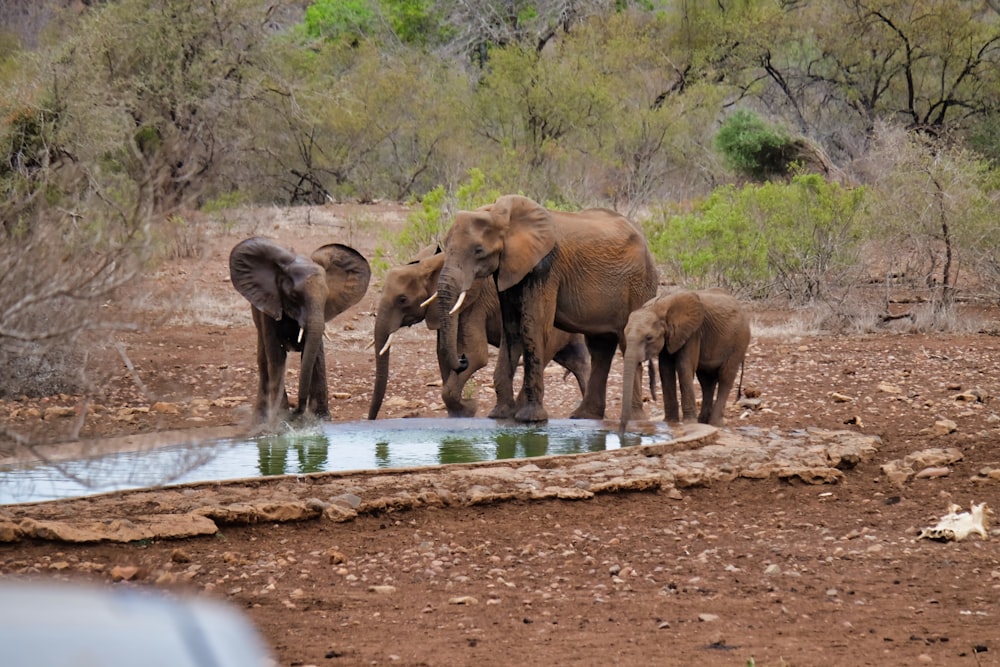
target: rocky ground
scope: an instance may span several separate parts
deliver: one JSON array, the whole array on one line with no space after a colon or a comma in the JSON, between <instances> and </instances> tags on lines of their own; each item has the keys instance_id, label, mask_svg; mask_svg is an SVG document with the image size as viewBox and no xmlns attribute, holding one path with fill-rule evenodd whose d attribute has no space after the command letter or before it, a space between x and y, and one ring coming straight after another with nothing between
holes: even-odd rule
<instances>
[{"instance_id":1,"label":"rocky ground","mask_svg":"<svg viewBox=\"0 0 1000 667\"><path fill-rule=\"evenodd\" d=\"M221 598L246 611L282 665L512 665L516 664L999 665L1000 567L995 531L956 542L917 538L953 504L1000 506L998 379L997 312L977 310L969 333L943 335L890 332L846 337L800 334L793 313L759 312L743 385L759 391L759 406L729 406L728 429L686 449L593 456L580 460L419 473L276 480L114 494L86 500L0 507L0 558L0 577L79 580ZM252 233L270 233L303 252L329 241L348 242L372 257L381 231L399 226L403 213L392 207L325 207L303 212L262 211L205 240L205 256L170 261L142 291L142 328L119 334L104 356L91 361L95 387L87 398L68 395L0 402L0 418L9 437L0 446L7 459L27 454L9 433L37 442L83 438L80 442L33 447L33 454L79 453L114 446L149 446L199 434L244 430L255 386L254 335L247 306L228 284L225 259L232 244ZM327 327L333 419L358 420L366 414L374 363L369 341L377 283L363 302ZM427 331L413 328L394 345L391 401L382 416L443 416ZM566 417L578 398L573 383L550 373L545 398L551 416ZM189 516L186 537L171 539L141 532L166 517ZM131 541L69 542L56 538L69 529L101 529L106 537ZM613 368L608 417L618 415L620 365ZM484 407L491 401L485 373L474 389Z\"/></svg>"}]
</instances>

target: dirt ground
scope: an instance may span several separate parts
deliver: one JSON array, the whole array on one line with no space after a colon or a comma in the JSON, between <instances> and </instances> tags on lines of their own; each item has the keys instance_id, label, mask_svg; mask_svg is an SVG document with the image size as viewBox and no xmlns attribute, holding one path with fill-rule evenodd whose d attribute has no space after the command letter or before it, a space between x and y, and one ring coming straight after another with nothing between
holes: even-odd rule
<instances>
[{"instance_id":1,"label":"dirt ground","mask_svg":"<svg viewBox=\"0 0 1000 667\"><path fill-rule=\"evenodd\" d=\"M0 577L83 580L209 596L242 608L270 645L278 665L811 665L1000 665L1000 562L996 533L953 543L916 538L920 529L933 525L951 503L1000 505L999 337L996 311L975 311L979 332L956 335L887 333L841 337L797 334L792 313L758 313L743 385L760 391L759 409L727 408L728 428L751 426L787 432L812 426L881 435L878 458L848 471L838 485L742 479L669 493L604 493L588 501L523 501L364 515L348 523L313 521L232 526L213 537L78 545L39 540L0 544ZM371 257L383 231L398 228L405 214L396 207L327 207L293 212L263 211L206 239L206 255L167 262L144 293L142 327L121 334L91 363L93 376L102 378L91 397L63 396L0 402L0 417L9 430L39 439L92 439L162 431L245 427L256 386L255 337L248 306L228 285L227 250L251 232L273 235L304 253L330 241L347 242ZM327 358L334 420L359 420L366 415L375 360L369 342L379 285L374 280L364 301L328 326ZM416 326L395 342L388 403L380 416L443 416L429 331ZM880 470L883 464L932 447L959 449L963 460L896 485ZM551 417L566 417L579 397L572 382L548 374L545 403ZM608 418L618 417L620 363L613 368ZM475 386L483 415L489 408L488 373L481 371ZM116 517L116 495L105 498L108 518ZM13 443L0 441L0 454L13 454Z\"/></svg>"}]
</instances>

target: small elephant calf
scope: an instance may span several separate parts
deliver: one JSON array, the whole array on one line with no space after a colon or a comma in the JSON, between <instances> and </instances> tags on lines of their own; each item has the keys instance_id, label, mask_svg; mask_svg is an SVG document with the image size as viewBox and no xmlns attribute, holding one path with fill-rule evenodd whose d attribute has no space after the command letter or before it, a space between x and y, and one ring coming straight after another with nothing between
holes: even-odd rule
<instances>
[{"instance_id":1,"label":"small elephant calf","mask_svg":"<svg viewBox=\"0 0 1000 667\"><path fill-rule=\"evenodd\" d=\"M710 289L695 291L683 290L654 298L632 313L625 328L626 346L620 431L624 432L629 416L627 407L631 405L634 375L640 364L658 354L666 421L677 421L680 416L685 421L695 421L695 400L693 382L695 374L702 388L702 405L696 421L717 426L723 426L725 401L735 383L749 345L751 334L748 314L737 299L723 290ZM677 397L678 383L681 395L679 416Z\"/></svg>"}]
</instances>

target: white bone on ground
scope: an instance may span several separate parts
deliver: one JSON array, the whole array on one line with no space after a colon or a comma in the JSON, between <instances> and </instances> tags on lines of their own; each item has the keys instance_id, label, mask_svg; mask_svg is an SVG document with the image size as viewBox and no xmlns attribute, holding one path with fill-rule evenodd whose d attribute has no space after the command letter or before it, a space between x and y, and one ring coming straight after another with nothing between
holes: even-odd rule
<instances>
[{"instance_id":1,"label":"white bone on ground","mask_svg":"<svg viewBox=\"0 0 1000 667\"><path fill-rule=\"evenodd\" d=\"M960 541L965 539L973 533L980 535L984 539L988 538L989 518L993 513L984 503L977 504L972 503L968 512L958 512L961 508L956 505L950 505L947 512L933 528L924 528L917 537L939 540L949 540Z\"/></svg>"}]
</instances>

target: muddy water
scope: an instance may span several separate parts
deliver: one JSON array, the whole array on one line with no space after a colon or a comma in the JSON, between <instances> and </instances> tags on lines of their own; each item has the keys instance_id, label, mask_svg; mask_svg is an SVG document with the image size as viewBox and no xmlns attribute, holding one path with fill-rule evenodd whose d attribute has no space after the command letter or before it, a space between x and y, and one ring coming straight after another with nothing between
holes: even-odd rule
<instances>
[{"instance_id":1,"label":"muddy water","mask_svg":"<svg viewBox=\"0 0 1000 667\"><path fill-rule=\"evenodd\" d=\"M627 433L623 442L604 422L583 420L553 420L541 425L524 425L484 419L391 419L387 420L335 423L248 439L225 439L175 445L148 450L119 452L95 458L0 468L0 504L20 503L84 496L103 492L193 482L276 475L293 475L322 472L412 467L593 452L670 440L667 426L648 427L644 433Z\"/></svg>"}]
</instances>

